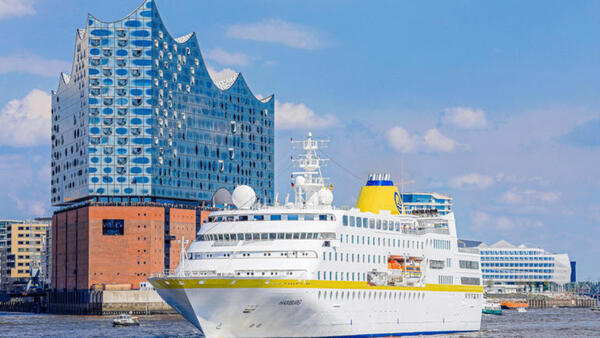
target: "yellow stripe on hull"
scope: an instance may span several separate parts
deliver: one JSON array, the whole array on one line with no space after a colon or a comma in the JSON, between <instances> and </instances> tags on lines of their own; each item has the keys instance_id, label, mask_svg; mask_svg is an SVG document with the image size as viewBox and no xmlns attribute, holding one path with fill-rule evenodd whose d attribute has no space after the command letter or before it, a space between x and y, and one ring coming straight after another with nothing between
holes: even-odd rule
<instances>
[{"instance_id":1,"label":"yellow stripe on hull","mask_svg":"<svg viewBox=\"0 0 600 338\"><path fill-rule=\"evenodd\" d=\"M289 280L277 279L273 280L265 279L218 279L208 278L204 279L198 278L171 277L167 278L151 278L149 282L157 289L187 289L210 288L293 288L316 289L351 289L374 290L398 290L421 291L458 292L483 293L483 286L459 285L431 284L427 284L423 287L391 286L370 286L366 282L352 281L335 281L313 280Z\"/></svg>"}]
</instances>

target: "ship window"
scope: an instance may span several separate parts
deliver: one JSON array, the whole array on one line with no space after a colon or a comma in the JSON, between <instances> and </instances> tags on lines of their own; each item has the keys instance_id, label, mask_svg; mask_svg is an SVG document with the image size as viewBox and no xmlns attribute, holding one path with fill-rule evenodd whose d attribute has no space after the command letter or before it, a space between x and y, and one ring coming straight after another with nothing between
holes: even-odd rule
<instances>
[{"instance_id":1,"label":"ship window","mask_svg":"<svg viewBox=\"0 0 600 338\"><path fill-rule=\"evenodd\" d=\"M353 227L355 226L355 218L354 216L350 216L350 226Z\"/></svg>"},{"instance_id":2,"label":"ship window","mask_svg":"<svg viewBox=\"0 0 600 338\"><path fill-rule=\"evenodd\" d=\"M298 216L299 215L291 214L289 215L287 215L287 220L291 220L290 221L292 220L297 221L299 219Z\"/></svg>"},{"instance_id":3,"label":"ship window","mask_svg":"<svg viewBox=\"0 0 600 338\"><path fill-rule=\"evenodd\" d=\"M374 227L375 229L375 220L373 219L369 219L369 228L373 229Z\"/></svg>"},{"instance_id":4,"label":"ship window","mask_svg":"<svg viewBox=\"0 0 600 338\"><path fill-rule=\"evenodd\" d=\"M250 240L252 239L252 235L249 233L245 233L244 235L244 239L246 240Z\"/></svg>"},{"instance_id":5,"label":"ship window","mask_svg":"<svg viewBox=\"0 0 600 338\"><path fill-rule=\"evenodd\" d=\"M237 236L237 240L244 240L244 234L242 233L238 233Z\"/></svg>"},{"instance_id":6,"label":"ship window","mask_svg":"<svg viewBox=\"0 0 600 338\"><path fill-rule=\"evenodd\" d=\"M267 240L268 236L268 234L266 233L262 233L260 238L263 240Z\"/></svg>"},{"instance_id":7,"label":"ship window","mask_svg":"<svg viewBox=\"0 0 600 338\"><path fill-rule=\"evenodd\" d=\"M281 218L282 220L281 215L270 215L270 220L272 221L277 220L281 220Z\"/></svg>"},{"instance_id":8,"label":"ship window","mask_svg":"<svg viewBox=\"0 0 600 338\"><path fill-rule=\"evenodd\" d=\"M284 233L278 233L277 236L278 239L284 239Z\"/></svg>"},{"instance_id":9,"label":"ship window","mask_svg":"<svg viewBox=\"0 0 600 338\"><path fill-rule=\"evenodd\" d=\"M328 219L327 215L319 215L319 220L322 221L327 221Z\"/></svg>"},{"instance_id":10,"label":"ship window","mask_svg":"<svg viewBox=\"0 0 600 338\"><path fill-rule=\"evenodd\" d=\"M291 239L292 237L292 233L285 233L285 239Z\"/></svg>"},{"instance_id":11,"label":"ship window","mask_svg":"<svg viewBox=\"0 0 600 338\"><path fill-rule=\"evenodd\" d=\"M314 215L309 214L305 214L307 215L304 215L304 220L314 220Z\"/></svg>"},{"instance_id":12,"label":"ship window","mask_svg":"<svg viewBox=\"0 0 600 338\"><path fill-rule=\"evenodd\" d=\"M276 237L276 233L270 233L269 235L269 239L271 240L275 240L277 236Z\"/></svg>"},{"instance_id":13,"label":"ship window","mask_svg":"<svg viewBox=\"0 0 600 338\"><path fill-rule=\"evenodd\" d=\"M376 228L379 230L381 229L382 221L378 219L376 224L377 224Z\"/></svg>"},{"instance_id":14,"label":"ship window","mask_svg":"<svg viewBox=\"0 0 600 338\"><path fill-rule=\"evenodd\" d=\"M252 235L252 239L255 240L259 240L260 238L260 234L258 233L253 233Z\"/></svg>"},{"instance_id":15,"label":"ship window","mask_svg":"<svg viewBox=\"0 0 600 338\"><path fill-rule=\"evenodd\" d=\"M307 234L305 233L301 233L301 235L300 239L307 239Z\"/></svg>"},{"instance_id":16,"label":"ship window","mask_svg":"<svg viewBox=\"0 0 600 338\"><path fill-rule=\"evenodd\" d=\"M264 220L264 215L255 215L253 216L255 221L260 221Z\"/></svg>"},{"instance_id":17,"label":"ship window","mask_svg":"<svg viewBox=\"0 0 600 338\"><path fill-rule=\"evenodd\" d=\"M360 228L361 226L361 220L363 220L359 217L357 217L356 220L356 227Z\"/></svg>"},{"instance_id":18,"label":"ship window","mask_svg":"<svg viewBox=\"0 0 600 338\"><path fill-rule=\"evenodd\" d=\"M348 217L347 215L343 215L342 220L344 222L342 222L344 226L347 226L348 224Z\"/></svg>"},{"instance_id":19,"label":"ship window","mask_svg":"<svg viewBox=\"0 0 600 338\"><path fill-rule=\"evenodd\" d=\"M246 215L240 215L239 217L239 221L246 221L248 220L248 216Z\"/></svg>"}]
</instances>

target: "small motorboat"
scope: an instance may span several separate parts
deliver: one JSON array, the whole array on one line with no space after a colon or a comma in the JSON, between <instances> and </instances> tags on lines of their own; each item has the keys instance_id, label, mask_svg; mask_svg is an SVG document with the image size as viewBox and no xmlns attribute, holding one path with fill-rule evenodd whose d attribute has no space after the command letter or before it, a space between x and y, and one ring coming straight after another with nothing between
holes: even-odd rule
<instances>
[{"instance_id":1,"label":"small motorboat","mask_svg":"<svg viewBox=\"0 0 600 338\"><path fill-rule=\"evenodd\" d=\"M499 303L486 303L483 308L482 311L483 314L502 315L502 309Z\"/></svg>"},{"instance_id":2,"label":"small motorboat","mask_svg":"<svg viewBox=\"0 0 600 338\"><path fill-rule=\"evenodd\" d=\"M139 326L140 324L138 318L136 317L131 316L131 314L119 314L113 321L113 327L122 326Z\"/></svg>"},{"instance_id":3,"label":"small motorboat","mask_svg":"<svg viewBox=\"0 0 600 338\"><path fill-rule=\"evenodd\" d=\"M523 307L518 307L517 310L517 312L522 313L524 313L528 311Z\"/></svg>"},{"instance_id":4,"label":"small motorboat","mask_svg":"<svg viewBox=\"0 0 600 338\"><path fill-rule=\"evenodd\" d=\"M596 307L592 307L591 310L592 311L596 311L600 312L600 306L594 306Z\"/></svg>"}]
</instances>

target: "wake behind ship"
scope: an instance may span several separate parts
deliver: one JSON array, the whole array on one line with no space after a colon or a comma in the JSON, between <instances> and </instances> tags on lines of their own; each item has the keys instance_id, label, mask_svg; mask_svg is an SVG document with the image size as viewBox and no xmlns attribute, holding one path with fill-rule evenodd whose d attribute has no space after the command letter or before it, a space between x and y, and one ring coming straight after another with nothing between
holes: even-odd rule
<instances>
[{"instance_id":1,"label":"wake behind ship","mask_svg":"<svg viewBox=\"0 0 600 338\"><path fill-rule=\"evenodd\" d=\"M288 337L361 336L365 337L447 333L479 330L483 303L479 254L459 251L453 212L443 216L435 214L410 215L405 213L398 190L386 174L372 174L361 191L356 206L348 210L332 207L333 192L325 183L320 170L324 161L316 153L325 142L313 140L310 132L307 140L296 142L304 150L296 161L301 171L293 173L295 201L280 205L266 206L258 204L251 187L238 185L231 197L236 209L212 213L185 254L176 270L152 277L150 281L162 298L208 337Z\"/></svg>"}]
</instances>

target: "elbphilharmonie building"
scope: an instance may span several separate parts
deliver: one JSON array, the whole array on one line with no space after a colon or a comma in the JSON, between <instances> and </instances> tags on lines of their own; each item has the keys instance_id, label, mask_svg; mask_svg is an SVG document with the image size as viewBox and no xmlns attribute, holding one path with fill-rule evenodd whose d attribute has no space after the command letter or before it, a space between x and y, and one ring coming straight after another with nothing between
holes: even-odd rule
<instances>
[{"instance_id":1,"label":"elbphilharmonie building","mask_svg":"<svg viewBox=\"0 0 600 338\"><path fill-rule=\"evenodd\" d=\"M223 187L231 191L238 183L252 186L260 200L269 204L273 200L274 136L274 96L263 99L254 96L240 73L217 84L210 78L194 33L179 37L171 36L162 21L154 1L146 0L128 16L118 21L106 22L89 15L85 27L77 30L71 74L61 74L57 90L52 93L52 204L59 206L92 199L101 202L146 201L150 202L179 201L194 203L209 201L216 190Z\"/></svg>"}]
</instances>

